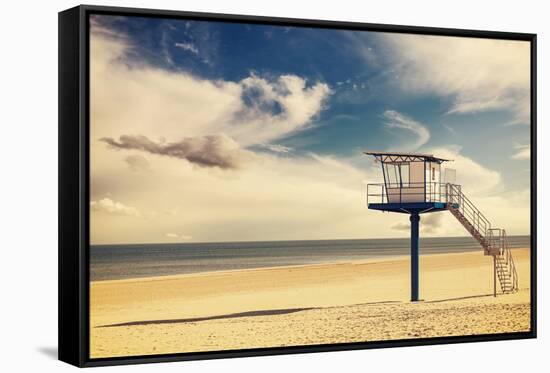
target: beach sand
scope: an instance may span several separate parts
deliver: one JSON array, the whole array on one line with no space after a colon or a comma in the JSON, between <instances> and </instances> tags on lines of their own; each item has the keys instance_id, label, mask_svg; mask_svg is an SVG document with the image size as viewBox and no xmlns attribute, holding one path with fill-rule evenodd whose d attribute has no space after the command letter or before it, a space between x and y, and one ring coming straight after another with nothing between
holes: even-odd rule
<instances>
[{"instance_id":1,"label":"beach sand","mask_svg":"<svg viewBox=\"0 0 550 373\"><path fill-rule=\"evenodd\" d=\"M137 279L92 282L90 298L91 318L91 358L304 345L371 341L526 331L530 331L530 262L528 249L514 249L513 254L519 277L519 293L493 296L492 256L484 256L482 252L428 255L420 257L420 302L410 303L409 258L403 257L379 260L300 266L268 268Z\"/></svg>"}]
</instances>

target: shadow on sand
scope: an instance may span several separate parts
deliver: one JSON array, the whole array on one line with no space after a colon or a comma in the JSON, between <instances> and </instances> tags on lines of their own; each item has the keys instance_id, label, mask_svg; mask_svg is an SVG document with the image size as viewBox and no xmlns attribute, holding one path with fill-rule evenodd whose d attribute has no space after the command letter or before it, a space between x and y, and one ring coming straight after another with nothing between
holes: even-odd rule
<instances>
[{"instance_id":1,"label":"shadow on sand","mask_svg":"<svg viewBox=\"0 0 550 373\"><path fill-rule=\"evenodd\" d=\"M492 297L495 295L491 293L492 294L486 294L478 295L468 296L453 298L441 299L430 301L426 301L423 303L438 303L443 302L454 301L470 299L482 298L487 297Z\"/></svg>"},{"instance_id":2,"label":"shadow on sand","mask_svg":"<svg viewBox=\"0 0 550 373\"><path fill-rule=\"evenodd\" d=\"M102 328L126 326L153 325L198 322L211 320L230 319L234 318L251 317L266 316L290 314L293 313L310 310L335 308L339 306L332 306L330 307L316 307L298 308L284 309L264 310L252 311L228 314L204 317L173 319L152 320L136 321L95 326L98 328ZM350 305L347 306L371 305L395 303L402 303L399 301L381 301L377 302L365 303Z\"/></svg>"},{"instance_id":3,"label":"shadow on sand","mask_svg":"<svg viewBox=\"0 0 550 373\"><path fill-rule=\"evenodd\" d=\"M275 315L280 315L293 313L313 309L315 308L294 308L292 309L262 310L228 314L205 317L174 319L155 320L137 321L113 324L98 326L99 327L133 326L140 325L163 324L197 322L203 321L225 319L247 317L251 317Z\"/></svg>"}]
</instances>

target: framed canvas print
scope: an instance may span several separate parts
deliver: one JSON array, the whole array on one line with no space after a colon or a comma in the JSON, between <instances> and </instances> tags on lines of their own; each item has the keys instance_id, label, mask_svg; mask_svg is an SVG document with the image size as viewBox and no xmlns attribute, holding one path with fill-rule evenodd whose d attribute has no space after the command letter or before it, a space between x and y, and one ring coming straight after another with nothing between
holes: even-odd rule
<instances>
[{"instance_id":1,"label":"framed canvas print","mask_svg":"<svg viewBox=\"0 0 550 373\"><path fill-rule=\"evenodd\" d=\"M528 338L536 336L536 104L536 35L527 34L88 6L80 6L59 13L59 358L77 366L105 365Z\"/></svg>"}]
</instances>

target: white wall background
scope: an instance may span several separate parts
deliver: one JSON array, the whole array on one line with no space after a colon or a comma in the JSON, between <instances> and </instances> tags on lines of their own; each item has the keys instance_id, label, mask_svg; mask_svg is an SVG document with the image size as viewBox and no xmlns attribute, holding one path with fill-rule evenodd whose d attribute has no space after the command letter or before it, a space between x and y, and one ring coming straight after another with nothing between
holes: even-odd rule
<instances>
[{"instance_id":1,"label":"white wall background","mask_svg":"<svg viewBox=\"0 0 550 373\"><path fill-rule=\"evenodd\" d=\"M0 42L1 53L0 62L0 197L0 277L0 365L5 372L32 371L70 371L71 367L56 360L57 340L57 12L78 4L74 1L7 1L2 3ZM544 170L550 141L547 123L550 98L548 94L550 27L544 1L467 0L453 1L390 0L356 1L347 0L303 2L283 0L271 1L237 0L226 1L206 0L168 1L121 0L103 1L96 0L94 4L320 19L526 32L538 33L539 135L538 157L539 161L539 240L538 244L539 270L539 338L535 340L513 341L297 355L118 367L109 370L147 372L158 371L215 372L222 371L257 372L286 372L315 370L320 372L399 371L445 372L486 371L541 371L548 367L550 350L548 316L548 274L544 270L548 263L548 218L542 210L549 208L548 197L542 193L550 187L549 172Z\"/></svg>"}]
</instances>

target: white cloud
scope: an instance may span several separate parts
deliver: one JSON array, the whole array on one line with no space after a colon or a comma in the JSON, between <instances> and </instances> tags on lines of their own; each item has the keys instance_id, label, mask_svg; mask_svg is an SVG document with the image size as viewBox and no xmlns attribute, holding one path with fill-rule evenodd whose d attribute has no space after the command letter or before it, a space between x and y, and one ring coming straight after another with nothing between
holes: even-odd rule
<instances>
[{"instance_id":1,"label":"white cloud","mask_svg":"<svg viewBox=\"0 0 550 373\"><path fill-rule=\"evenodd\" d=\"M283 75L270 79L253 74L239 81L205 80L183 72L168 71L139 62L128 60L127 55L134 48L129 39L99 32L92 26L91 41L91 101L92 139L96 140L103 137L116 138L126 133L131 122L132 135L145 136L155 141L160 133L169 143L192 137L223 134L233 139L243 147L264 143L268 143L308 127L322 109L331 92L327 84L319 82L309 83L303 78L293 75Z\"/></svg>"},{"instance_id":2,"label":"white cloud","mask_svg":"<svg viewBox=\"0 0 550 373\"><path fill-rule=\"evenodd\" d=\"M442 126L446 129L454 136L458 135L457 134L456 130L450 125L448 124L443 124Z\"/></svg>"},{"instance_id":3,"label":"white cloud","mask_svg":"<svg viewBox=\"0 0 550 373\"><path fill-rule=\"evenodd\" d=\"M114 201L109 198L104 198L97 201L92 200L90 203L90 207L92 211L99 212L104 212L117 215L133 216L137 217L141 216L140 212L134 207L127 206L119 202Z\"/></svg>"},{"instance_id":4,"label":"white cloud","mask_svg":"<svg viewBox=\"0 0 550 373\"><path fill-rule=\"evenodd\" d=\"M174 46L190 52L197 55L199 54L199 51L197 47L191 43L180 42L176 42L174 45Z\"/></svg>"},{"instance_id":5,"label":"white cloud","mask_svg":"<svg viewBox=\"0 0 550 373\"><path fill-rule=\"evenodd\" d=\"M330 87L322 82L306 87L306 82L303 78L293 75L283 75L273 82L255 75L251 75L240 82L241 94L247 98L246 104L242 101L240 110L234 114L232 129L229 133L244 145L258 144L260 142L268 142L285 136L296 131L306 128L314 117L322 110L325 101L331 93Z\"/></svg>"},{"instance_id":6,"label":"white cloud","mask_svg":"<svg viewBox=\"0 0 550 373\"><path fill-rule=\"evenodd\" d=\"M416 141L409 144L401 144L399 149L410 151L416 150L428 142L430 138L430 133L426 126L405 115L393 110L387 110L382 114L386 120L385 125L390 128L395 128L404 129L413 133L416 137Z\"/></svg>"},{"instance_id":7,"label":"white cloud","mask_svg":"<svg viewBox=\"0 0 550 373\"><path fill-rule=\"evenodd\" d=\"M278 153L288 153L293 150L289 147L284 146L279 144L262 144L262 148L263 147L273 152Z\"/></svg>"},{"instance_id":8,"label":"white cloud","mask_svg":"<svg viewBox=\"0 0 550 373\"><path fill-rule=\"evenodd\" d=\"M395 74L399 76L398 84L408 93L433 93L452 99L449 113L467 113L491 110L511 110L514 115L514 122L529 123L530 116L530 43L522 41L499 40L459 37L429 36L402 34L384 34L383 39L384 43L389 50L387 54Z\"/></svg>"},{"instance_id":9,"label":"white cloud","mask_svg":"<svg viewBox=\"0 0 550 373\"><path fill-rule=\"evenodd\" d=\"M166 233L165 236L166 238L180 240L191 240L193 237L189 235L185 235L173 233Z\"/></svg>"},{"instance_id":10,"label":"white cloud","mask_svg":"<svg viewBox=\"0 0 550 373\"><path fill-rule=\"evenodd\" d=\"M502 177L499 172L488 168L461 153L461 148L456 146L447 146L443 147L430 148L429 153L433 154L440 158L452 160L452 161L443 163L441 168L450 168L456 170L456 183L462 185L462 189L465 194L470 196L483 197L496 194L502 191L504 188L502 184Z\"/></svg>"},{"instance_id":11,"label":"white cloud","mask_svg":"<svg viewBox=\"0 0 550 373\"><path fill-rule=\"evenodd\" d=\"M515 148L516 152L511 158L515 160L529 160L531 155L531 150L530 145L524 145L518 144L513 147Z\"/></svg>"}]
</instances>

